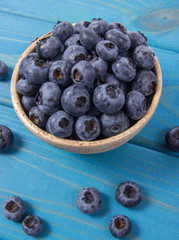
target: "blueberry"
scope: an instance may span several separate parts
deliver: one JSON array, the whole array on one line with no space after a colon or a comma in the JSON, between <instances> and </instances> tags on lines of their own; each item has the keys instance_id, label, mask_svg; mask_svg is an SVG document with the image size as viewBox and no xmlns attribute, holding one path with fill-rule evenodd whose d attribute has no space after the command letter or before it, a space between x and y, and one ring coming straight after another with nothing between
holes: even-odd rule
<instances>
[{"instance_id":1,"label":"blueberry","mask_svg":"<svg viewBox=\"0 0 179 240\"><path fill-rule=\"evenodd\" d=\"M108 61L113 61L117 58L118 54L118 47L112 42L108 40L103 40L105 41L101 41L97 43L96 48L96 52L100 58L101 57L103 60Z\"/></svg>"},{"instance_id":2,"label":"blueberry","mask_svg":"<svg viewBox=\"0 0 179 240\"><path fill-rule=\"evenodd\" d=\"M167 132L166 137L166 141L168 145L169 148L173 151L179 152L179 126L175 126L177 127L174 127Z\"/></svg>"},{"instance_id":3,"label":"blueberry","mask_svg":"<svg viewBox=\"0 0 179 240\"><path fill-rule=\"evenodd\" d=\"M87 55L87 53L86 49L82 46L74 45L72 45L68 47L65 51L62 56L62 60L69 61L74 65L75 64L81 61L86 59Z\"/></svg>"},{"instance_id":4,"label":"blueberry","mask_svg":"<svg viewBox=\"0 0 179 240\"><path fill-rule=\"evenodd\" d=\"M45 113L41 111L38 106L33 106L29 111L29 117L32 122L40 128L44 129L45 126L48 118L47 115L43 114Z\"/></svg>"},{"instance_id":5,"label":"blueberry","mask_svg":"<svg viewBox=\"0 0 179 240\"><path fill-rule=\"evenodd\" d=\"M57 55L53 58L49 60L46 61L47 64L49 68L50 68L53 63L57 61L62 60L62 57L63 53L59 52L61 53L57 53L59 54Z\"/></svg>"},{"instance_id":6,"label":"blueberry","mask_svg":"<svg viewBox=\"0 0 179 240\"><path fill-rule=\"evenodd\" d=\"M108 31L107 31L105 35L105 39L110 41L114 43L118 48L119 52L123 52L127 51L130 47L131 43L129 36L125 33L121 31L119 31L116 29L112 29Z\"/></svg>"},{"instance_id":7,"label":"blueberry","mask_svg":"<svg viewBox=\"0 0 179 240\"><path fill-rule=\"evenodd\" d=\"M96 32L91 29L87 28L84 28L84 30L83 28L79 34L80 41L83 46L88 50L94 50L96 45L101 39L101 38Z\"/></svg>"},{"instance_id":8,"label":"blueberry","mask_svg":"<svg viewBox=\"0 0 179 240\"><path fill-rule=\"evenodd\" d=\"M82 29L87 28L88 28L88 27L90 24L90 22L86 21L83 21L76 23L74 27L74 33L78 33L79 34L80 33Z\"/></svg>"},{"instance_id":9,"label":"blueberry","mask_svg":"<svg viewBox=\"0 0 179 240\"><path fill-rule=\"evenodd\" d=\"M111 220L109 224L109 229L112 235L116 238L123 238L125 237L130 233L131 229L132 226L130 221L128 217L123 215L117 215L115 216L111 219Z\"/></svg>"},{"instance_id":10,"label":"blueberry","mask_svg":"<svg viewBox=\"0 0 179 240\"><path fill-rule=\"evenodd\" d=\"M74 121L73 117L69 115L69 114L64 111L60 110L62 111L58 111L51 115L48 120L46 126L46 131L58 137L62 137L63 138L68 137L72 134Z\"/></svg>"},{"instance_id":11,"label":"blueberry","mask_svg":"<svg viewBox=\"0 0 179 240\"><path fill-rule=\"evenodd\" d=\"M70 86L64 90L64 91L61 98L61 104L64 110L68 113L73 116L80 116L84 114L89 110L90 106L90 96L86 88L85 87L74 84L75 85Z\"/></svg>"},{"instance_id":12,"label":"blueberry","mask_svg":"<svg viewBox=\"0 0 179 240\"><path fill-rule=\"evenodd\" d=\"M101 112L93 105L92 105L86 114L87 115L91 115L97 117L99 119L101 117L102 113L103 112Z\"/></svg>"},{"instance_id":13,"label":"blueberry","mask_svg":"<svg viewBox=\"0 0 179 240\"><path fill-rule=\"evenodd\" d=\"M4 79L6 77L8 73L8 67L4 62L0 60L0 80Z\"/></svg>"},{"instance_id":14,"label":"blueberry","mask_svg":"<svg viewBox=\"0 0 179 240\"><path fill-rule=\"evenodd\" d=\"M96 188L92 187L86 187L88 188L83 188L78 194L76 201L76 205L78 209L82 212L86 214L90 214L94 212L95 212L100 209L101 205L101 197L99 192Z\"/></svg>"},{"instance_id":15,"label":"blueberry","mask_svg":"<svg viewBox=\"0 0 179 240\"><path fill-rule=\"evenodd\" d=\"M13 196L9 198L5 200L4 199L3 206L3 213L6 218L10 220L17 221L21 220L23 217L25 213L26 209L26 207L23 201L20 197L16 196Z\"/></svg>"},{"instance_id":16,"label":"blueberry","mask_svg":"<svg viewBox=\"0 0 179 240\"><path fill-rule=\"evenodd\" d=\"M135 78L136 74L136 67L134 63L130 58L122 57L118 57L114 63L112 65L112 69L114 73L121 81L128 82L132 81Z\"/></svg>"},{"instance_id":17,"label":"blueberry","mask_svg":"<svg viewBox=\"0 0 179 240\"><path fill-rule=\"evenodd\" d=\"M129 32L128 34L131 41L131 50L135 49L137 46L142 45L146 45L147 47L147 37L146 39L145 35L138 31L139 32L131 31L133 32Z\"/></svg>"},{"instance_id":18,"label":"blueberry","mask_svg":"<svg viewBox=\"0 0 179 240\"><path fill-rule=\"evenodd\" d=\"M74 65L71 71L71 74L73 82L79 85L86 87L88 87L88 85L90 85L94 83L95 77L96 75L95 70L91 65L89 62L83 60L78 63Z\"/></svg>"},{"instance_id":19,"label":"blueberry","mask_svg":"<svg viewBox=\"0 0 179 240\"><path fill-rule=\"evenodd\" d=\"M90 59L90 63L95 70L96 74L96 78L100 78L106 75L107 74L108 64L108 63L101 58L99 57L94 57L91 61Z\"/></svg>"},{"instance_id":20,"label":"blueberry","mask_svg":"<svg viewBox=\"0 0 179 240\"><path fill-rule=\"evenodd\" d=\"M93 18L93 19L89 26L89 29L93 29L95 32L102 36L104 36L104 35L109 29L109 24L105 21L100 18L97 19Z\"/></svg>"},{"instance_id":21,"label":"blueberry","mask_svg":"<svg viewBox=\"0 0 179 240\"><path fill-rule=\"evenodd\" d=\"M140 188L136 183L128 181L120 183L116 190L115 197L117 201L121 204L126 207L130 207L135 206L141 202L142 196Z\"/></svg>"},{"instance_id":22,"label":"blueberry","mask_svg":"<svg viewBox=\"0 0 179 240\"><path fill-rule=\"evenodd\" d=\"M121 84L121 83L117 77L113 74L112 73L108 73L102 77L102 82L104 83L108 83L114 85L116 85L119 89Z\"/></svg>"},{"instance_id":23,"label":"blueberry","mask_svg":"<svg viewBox=\"0 0 179 240\"><path fill-rule=\"evenodd\" d=\"M72 67L71 63L64 60L58 60L60 61L55 61L51 66L49 70L49 80L56 83L61 87L66 87L72 84L72 81L70 77L71 73L71 69Z\"/></svg>"},{"instance_id":24,"label":"blueberry","mask_svg":"<svg viewBox=\"0 0 179 240\"><path fill-rule=\"evenodd\" d=\"M30 42L30 45L34 43L39 37L37 37L33 38Z\"/></svg>"},{"instance_id":25,"label":"blueberry","mask_svg":"<svg viewBox=\"0 0 179 240\"><path fill-rule=\"evenodd\" d=\"M43 226L41 218L37 216L32 215L28 215L23 221L22 224L23 231L28 235L33 236L38 235L42 230Z\"/></svg>"},{"instance_id":26,"label":"blueberry","mask_svg":"<svg viewBox=\"0 0 179 240\"><path fill-rule=\"evenodd\" d=\"M103 113L100 119L101 125L101 132L104 137L111 137L121 133L128 129L130 127L130 123L128 118L126 114L122 111L121 111L118 113L108 115Z\"/></svg>"},{"instance_id":27,"label":"blueberry","mask_svg":"<svg viewBox=\"0 0 179 240\"><path fill-rule=\"evenodd\" d=\"M46 63L43 59L39 59L37 54L35 53L31 53L27 55L26 55L21 62L19 68L19 70L22 76L33 84L38 84L36 85L42 84L48 80L48 68Z\"/></svg>"},{"instance_id":28,"label":"blueberry","mask_svg":"<svg viewBox=\"0 0 179 240\"><path fill-rule=\"evenodd\" d=\"M148 96L152 94L155 91L157 83L157 78L155 74L150 70L141 70L137 75L135 79L132 83L132 90L135 90L141 92L144 96Z\"/></svg>"},{"instance_id":29,"label":"blueberry","mask_svg":"<svg viewBox=\"0 0 179 240\"><path fill-rule=\"evenodd\" d=\"M7 127L3 125L0 125L0 152L7 151L10 147L12 144L14 137L12 131Z\"/></svg>"},{"instance_id":30,"label":"blueberry","mask_svg":"<svg viewBox=\"0 0 179 240\"><path fill-rule=\"evenodd\" d=\"M65 42L65 40L73 34L73 25L71 23L67 22L58 22L54 27L52 31L52 36L59 38L61 42Z\"/></svg>"},{"instance_id":31,"label":"blueberry","mask_svg":"<svg viewBox=\"0 0 179 240\"><path fill-rule=\"evenodd\" d=\"M154 67L155 63L155 55L152 50L148 47L144 45L140 45L136 47L133 52L133 58L135 62L137 65L138 66L143 68L150 69Z\"/></svg>"},{"instance_id":32,"label":"blueberry","mask_svg":"<svg viewBox=\"0 0 179 240\"><path fill-rule=\"evenodd\" d=\"M124 105L125 101L125 96L122 90L115 85L110 84L106 83L108 84L102 84L96 87L93 94L93 102L96 108L100 111L107 114L113 114L120 111Z\"/></svg>"},{"instance_id":33,"label":"blueberry","mask_svg":"<svg viewBox=\"0 0 179 240\"><path fill-rule=\"evenodd\" d=\"M36 105L34 100L34 96L22 96L22 99L21 100L22 106L25 112L28 113L31 108Z\"/></svg>"},{"instance_id":34,"label":"blueberry","mask_svg":"<svg viewBox=\"0 0 179 240\"><path fill-rule=\"evenodd\" d=\"M90 115L83 115L78 118L75 125L75 129L76 133L81 140L86 141L90 141L95 139L99 136L100 132L100 123L97 117Z\"/></svg>"},{"instance_id":35,"label":"blueberry","mask_svg":"<svg viewBox=\"0 0 179 240\"><path fill-rule=\"evenodd\" d=\"M142 118L147 111L149 105L144 95L141 93L137 91L130 91L126 96L126 100L125 104L126 110L128 117L129 117L134 120L138 120Z\"/></svg>"},{"instance_id":36,"label":"blueberry","mask_svg":"<svg viewBox=\"0 0 179 240\"><path fill-rule=\"evenodd\" d=\"M33 84L26 79L20 78L22 79L19 79L16 85L16 88L19 94L20 93L22 95L28 96L32 96L36 95L36 94L38 91L40 87L40 85L37 85Z\"/></svg>"},{"instance_id":37,"label":"blueberry","mask_svg":"<svg viewBox=\"0 0 179 240\"><path fill-rule=\"evenodd\" d=\"M36 51L40 58L49 59L51 59L58 55L59 52L61 51L62 45L61 41L57 38L52 36L48 37L46 37L40 40L37 45L36 47Z\"/></svg>"},{"instance_id":38,"label":"blueberry","mask_svg":"<svg viewBox=\"0 0 179 240\"><path fill-rule=\"evenodd\" d=\"M72 35L66 40L64 44L66 48L72 45L80 45L79 34L74 34Z\"/></svg>"},{"instance_id":39,"label":"blueberry","mask_svg":"<svg viewBox=\"0 0 179 240\"><path fill-rule=\"evenodd\" d=\"M62 93L61 89L59 87L56 83L50 82L46 82L40 87L39 91L36 96L35 98L35 102L38 106L41 111L45 114L50 115L59 110L60 105L60 101Z\"/></svg>"},{"instance_id":40,"label":"blueberry","mask_svg":"<svg viewBox=\"0 0 179 240\"><path fill-rule=\"evenodd\" d=\"M109 24L109 30L114 29L115 29L121 32L126 33L127 33L127 29L120 23L118 22L111 22L113 23Z\"/></svg>"}]
</instances>

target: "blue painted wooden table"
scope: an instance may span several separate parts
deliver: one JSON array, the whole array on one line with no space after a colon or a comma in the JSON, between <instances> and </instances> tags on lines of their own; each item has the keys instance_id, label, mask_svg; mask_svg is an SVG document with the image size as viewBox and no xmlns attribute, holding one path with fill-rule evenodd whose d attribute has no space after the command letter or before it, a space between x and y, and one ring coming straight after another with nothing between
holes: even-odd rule
<instances>
[{"instance_id":1,"label":"blue painted wooden table","mask_svg":"<svg viewBox=\"0 0 179 240\"><path fill-rule=\"evenodd\" d=\"M5 198L14 195L18 195L23 198L27 206L27 214L37 214L43 219L44 229L37 239L56 240L110 240L114 239L108 231L108 225L111 218L117 214L127 215L131 220L133 226L131 233L126 239L141 240L179 240L179 154L171 152L165 144L165 134L170 128L179 124L179 2L166 0L132 0L128 1L120 0L63 0L59 1L51 0L28 1L18 0L11 1L7 0L0 0L0 59L7 63L10 69L7 79L0 82L0 123L9 126L14 133L15 138L11 150L0 155L0 206ZM10 84L12 71L18 59L24 50L28 47L31 40L51 30L57 20L66 20L73 23L84 20L90 20L94 17L100 17L109 22L119 21L125 25L128 30L139 30L147 36L149 44L157 55L161 65L163 76L163 90L160 103L152 119L142 131L133 139L117 149L104 153L92 155L83 155L75 154L56 149L46 144L35 137L25 128L16 115L12 105L10 94ZM84 215L75 208L75 201L78 191L84 186L93 186L99 189L102 195L102 209L97 213L91 216ZM125 208L117 203L114 197L116 188L119 183L128 180L134 181L141 186L143 197L141 204L133 208ZM3 217L2 211L0 211L0 240L10 240L33 239L24 234L20 224L9 221Z\"/></svg>"}]
</instances>

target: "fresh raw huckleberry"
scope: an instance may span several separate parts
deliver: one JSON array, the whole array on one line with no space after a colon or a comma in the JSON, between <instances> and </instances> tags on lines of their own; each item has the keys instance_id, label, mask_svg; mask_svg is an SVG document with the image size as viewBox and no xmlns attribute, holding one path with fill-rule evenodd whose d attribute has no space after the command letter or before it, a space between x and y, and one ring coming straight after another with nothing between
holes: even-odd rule
<instances>
[{"instance_id":1,"label":"fresh raw huckleberry","mask_svg":"<svg viewBox=\"0 0 179 240\"><path fill-rule=\"evenodd\" d=\"M21 220L23 217L25 213L26 209L26 207L23 201L20 197L16 196L13 196L9 198L5 200L4 199L3 206L3 213L6 218L10 220L17 221Z\"/></svg>"},{"instance_id":2,"label":"fresh raw huckleberry","mask_svg":"<svg viewBox=\"0 0 179 240\"><path fill-rule=\"evenodd\" d=\"M155 55L152 50L148 47L144 45L139 45L139 46L135 48L133 52L133 56L134 62L135 62L137 66L144 68L149 69L153 68L155 64Z\"/></svg>"},{"instance_id":3,"label":"fresh raw huckleberry","mask_svg":"<svg viewBox=\"0 0 179 240\"><path fill-rule=\"evenodd\" d=\"M36 94L38 91L40 87L40 85L33 84L26 79L21 79L23 78L19 79L16 85L16 88L19 94L20 93L22 95L28 96L32 96L36 95Z\"/></svg>"},{"instance_id":4,"label":"fresh raw huckleberry","mask_svg":"<svg viewBox=\"0 0 179 240\"><path fill-rule=\"evenodd\" d=\"M73 34L73 25L70 23L65 21L63 22L58 22L54 27L52 31L52 36L59 38L59 39L61 42L65 42L66 39Z\"/></svg>"},{"instance_id":5,"label":"fresh raw huckleberry","mask_svg":"<svg viewBox=\"0 0 179 240\"><path fill-rule=\"evenodd\" d=\"M177 127L174 127L167 132L166 137L166 141L169 148L173 151L179 152L179 126L175 126Z\"/></svg>"},{"instance_id":6,"label":"fresh raw huckleberry","mask_svg":"<svg viewBox=\"0 0 179 240\"><path fill-rule=\"evenodd\" d=\"M34 96L22 96L21 101L21 103L25 112L28 114L29 110L34 106L37 105L35 103Z\"/></svg>"},{"instance_id":7,"label":"fresh raw huckleberry","mask_svg":"<svg viewBox=\"0 0 179 240\"><path fill-rule=\"evenodd\" d=\"M95 70L96 74L96 78L100 78L106 75L107 74L108 64L108 63L101 58L99 57L94 57L91 61L90 59L90 63Z\"/></svg>"},{"instance_id":8,"label":"fresh raw huckleberry","mask_svg":"<svg viewBox=\"0 0 179 240\"><path fill-rule=\"evenodd\" d=\"M29 111L29 117L34 124L43 129L45 127L48 117L44 112L40 110L38 106L33 106Z\"/></svg>"},{"instance_id":9,"label":"fresh raw huckleberry","mask_svg":"<svg viewBox=\"0 0 179 240\"><path fill-rule=\"evenodd\" d=\"M140 188L136 183L128 181L124 182L123 182L117 187L115 195L116 200L121 204L126 207L130 207L135 206L141 202L142 198L142 196Z\"/></svg>"},{"instance_id":10,"label":"fresh raw huckleberry","mask_svg":"<svg viewBox=\"0 0 179 240\"><path fill-rule=\"evenodd\" d=\"M131 47L130 47L132 50L136 48L137 46L142 45L146 45L147 47L147 37L146 39L145 35L138 31L139 32L131 31L133 32L129 32L128 34L131 41Z\"/></svg>"},{"instance_id":11,"label":"fresh raw huckleberry","mask_svg":"<svg viewBox=\"0 0 179 240\"><path fill-rule=\"evenodd\" d=\"M115 216L111 219L111 220L109 224L109 229L112 235L116 238L123 238L125 237L130 233L131 229L132 226L130 221L128 217L123 215L117 215Z\"/></svg>"},{"instance_id":12,"label":"fresh raw huckleberry","mask_svg":"<svg viewBox=\"0 0 179 240\"><path fill-rule=\"evenodd\" d=\"M90 214L97 211L101 206L101 197L99 192L96 188L92 187L86 187L88 188L83 188L78 194L76 201L76 205L78 209L82 212L86 214Z\"/></svg>"},{"instance_id":13,"label":"fresh raw huckleberry","mask_svg":"<svg viewBox=\"0 0 179 240\"><path fill-rule=\"evenodd\" d=\"M83 46L88 50L94 50L96 45L101 39L101 38L96 32L91 29L87 28L84 28L84 30L83 28L79 34L80 41Z\"/></svg>"},{"instance_id":14,"label":"fresh raw huckleberry","mask_svg":"<svg viewBox=\"0 0 179 240\"><path fill-rule=\"evenodd\" d=\"M125 106L128 117L129 117L134 120L138 120L142 118L145 113L147 112L149 104L146 99L144 95L141 93L137 91L131 91L126 95L126 99Z\"/></svg>"},{"instance_id":15,"label":"fresh raw huckleberry","mask_svg":"<svg viewBox=\"0 0 179 240\"><path fill-rule=\"evenodd\" d=\"M0 60L0 80L4 79L6 77L8 73L8 67L4 62Z\"/></svg>"},{"instance_id":16,"label":"fresh raw huckleberry","mask_svg":"<svg viewBox=\"0 0 179 240\"><path fill-rule=\"evenodd\" d=\"M35 236L37 235L42 231L43 225L41 218L37 216L31 215L29 215L23 220L22 225L23 230L27 235L31 236Z\"/></svg>"},{"instance_id":17,"label":"fresh raw huckleberry","mask_svg":"<svg viewBox=\"0 0 179 240\"><path fill-rule=\"evenodd\" d=\"M128 118L126 114L122 111L118 112L120 113L110 114L102 114L101 119L100 117L101 127L101 132L104 137L111 137L121 133L126 130L130 127L130 123Z\"/></svg>"},{"instance_id":18,"label":"fresh raw huckleberry","mask_svg":"<svg viewBox=\"0 0 179 240\"><path fill-rule=\"evenodd\" d=\"M81 140L86 141L90 141L96 139L99 135L101 131L100 127L100 123L97 117L89 115L83 115L78 118L75 124L75 129L76 133Z\"/></svg>"},{"instance_id":19,"label":"fresh raw huckleberry","mask_svg":"<svg viewBox=\"0 0 179 240\"><path fill-rule=\"evenodd\" d=\"M14 137L12 131L7 127L3 125L0 125L0 152L7 151L10 147L12 144Z\"/></svg>"},{"instance_id":20,"label":"fresh raw huckleberry","mask_svg":"<svg viewBox=\"0 0 179 240\"><path fill-rule=\"evenodd\" d=\"M73 117L69 115L69 114L64 111L60 110L62 111L58 111L51 115L48 120L46 126L46 131L50 133L55 136L65 138L63 137L68 137L72 134L74 121Z\"/></svg>"},{"instance_id":21,"label":"fresh raw huckleberry","mask_svg":"<svg viewBox=\"0 0 179 240\"><path fill-rule=\"evenodd\" d=\"M125 96L122 90L115 85L110 84L106 83L107 84L102 84L96 87L93 93L93 102L96 108L100 111L107 114L113 114L120 111L124 105L125 101Z\"/></svg>"},{"instance_id":22,"label":"fresh raw huckleberry","mask_svg":"<svg viewBox=\"0 0 179 240\"><path fill-rule=\"evenodd\" d=\"M118 54L118 47L112 42L108 40L104 40L99 42L98 42L96 46L96 52L100 58L101 57L104 61L113 61L117 58Z\"/></svg>"},{"instance_id":23,"label":"fresh raw huckleberry","mask_svg":"<svg viewBox=\"0 0 179 240\"><path fill-rule=\"evenodd\" d=\"M68 113L73 116L80 116L84 114L89 110L90 106L90 97L89 93L85 87L74 84L75 85L70 86L64 90L64 91L61 98L61 104L64 110Z\"/></svg>"},{"instance_id":24,"label":"fresh raw huckleberry","mask_svg":"<svg viewBox=\"0 0 179 240\"><path fill-rule=\"evenodd\" d=\"M74 65L79 62L83 60L86 60L87 54L87 53L86 49L82 46L74 45L72 45L68 47L65 51L62 56L62 60L68 61L73 65Z\"/></svg>"}]
</instances>

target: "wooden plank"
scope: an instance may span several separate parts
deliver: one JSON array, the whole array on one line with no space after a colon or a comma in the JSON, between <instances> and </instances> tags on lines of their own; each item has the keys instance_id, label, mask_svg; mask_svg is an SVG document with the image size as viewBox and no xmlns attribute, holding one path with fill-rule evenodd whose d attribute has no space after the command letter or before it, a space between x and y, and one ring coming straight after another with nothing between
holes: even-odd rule
<instances>
[{"instance_id":1,"label":"wooden plank","mask_svg":"<svg viewBox=\"0 0 179 240\"><path fill-rule=\"evenodd\" d=\"M18 195L22 197L27 204L27 212L36 214L41 216L45 223L45 227L43 232L38 239L63 239L96 240L113 239L108 230L109 219L116 214L125 214L131 219L133 226L132 231L128 239L145 240L153 239L164 240L169 238L175 240L178 223L179 182L178 171L179 163L177 157L164 154L148 149L128 143L116 149L106 153L91 155L82 155L70 153L51 147L34 136L26 129L18 119L13 109L5 106L1 106L0 113L0 123L9 126L14 133L15 137L12 148L6 153L0 154L0 205L5 198L14 195ZM78 191L84 186L93 186L99 189L102 194L103 205L100 211L92 216L85 215L78 211L75 206L75 201ZM116 188L119 183L127 180L135 181L141 186L143 194L143 200L141 204L133 208L125 208L119 205L114 198ZM0 239L23 239L25 236L21 229L21 225L7 220L3 216L1 211L0 216ZM165 229L165 231L159 233L157 229ZM172 222L172 224L166 224L166 222ZM26 239L31 239L27 235Z\"/></svg>"}]
</instances>

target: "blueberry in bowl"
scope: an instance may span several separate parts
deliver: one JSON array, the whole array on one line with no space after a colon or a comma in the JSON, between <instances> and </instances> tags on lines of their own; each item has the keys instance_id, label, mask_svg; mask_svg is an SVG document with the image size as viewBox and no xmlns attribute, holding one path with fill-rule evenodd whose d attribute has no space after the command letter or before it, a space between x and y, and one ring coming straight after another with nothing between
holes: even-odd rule
<instances>
[{"instance_id":1,"label":"blueberry in bowl","mask_svg":"<svg viewBox=\"0 0 179 240\"><path fill-rule=\"evenodd\" d=\"M58 22L54 27L52 31L40 37L36 40L27 48L19 59L14 69L11 82L11 95L14 108L18 116L27 129L43 141L53 146L63 150L83 154L98 153L107 151L120 146L131 139L148 123L155 111L160 99L162 88L162 75L159 62L156 56L148 45L146 36L139 32L129 32L121 23L115 22L110 24L101 19L94 19L90 22L84 21L74 24L67 22Z\"/></svg>"}]
</instances>

